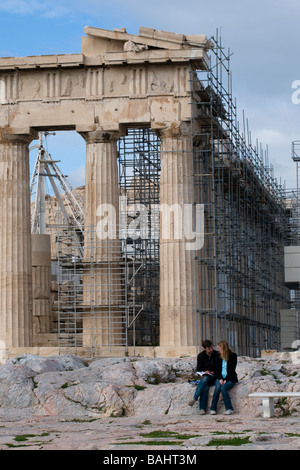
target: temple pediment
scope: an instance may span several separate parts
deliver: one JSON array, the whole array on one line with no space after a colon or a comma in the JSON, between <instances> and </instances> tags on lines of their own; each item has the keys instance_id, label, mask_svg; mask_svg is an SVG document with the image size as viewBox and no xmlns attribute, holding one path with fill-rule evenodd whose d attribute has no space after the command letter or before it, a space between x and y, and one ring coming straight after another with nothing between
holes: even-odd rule
<instances>
[{"instance_id":1,"label":"temple pediment","mask_svg":"<svg viewBox=\"0 0 300 470\"><path fill-rule=\"evenodd\" d=\"M205 35L186 35L152 29L153 28L140 27L139 35L128 34L125 28L115 29L113 31L86 26L83 30L87 36L85 43L88 43L90 39L98 40L98 46L107 47L106 51L114 52L114 50L130 50L137 52L147 49L168 49L173 50L194 48L209 49L212 47L212 43L207 39Z\"/></svg>"},{"instance_id":2,"label":"temple pediment","mask_svg":"<svg viewBox=\"0 0 300 470\"><path fill-rule=\"evenodd\" d=\"M159 31L151 28L141 27L138 35L128 34L125 28L110 30L101 29L88 26L84 28L85 35L82 39L82 53L85 58L85 62L88 66L94 64L97 60L101 63L112 65L125 64L177 62L198 61L197 66L202 69L208 67L208 62L207 51L213 47L211 41L207 39L205 35L186 35L163 31Z\"/></svg>"},{"instance_id":3,"label":"temple pediment","mask_svg":"<svg viewBox=\"0 0 300 470\"><path fill-rule=\"evenodd\" d=\"M193 62L198 69L206 69L209 64L207 51L212 48L212 43L203 35L187 35L179 34L141 27L138 35L128 34L125 28L110 30L91 27L85 27L83 32L87 35L82 37L82 53L16 57L0 57L0 70L5 71L36 69L71 69L109 65L140 64L147 64L180 63Z\"/></svg>"}]
</instances>

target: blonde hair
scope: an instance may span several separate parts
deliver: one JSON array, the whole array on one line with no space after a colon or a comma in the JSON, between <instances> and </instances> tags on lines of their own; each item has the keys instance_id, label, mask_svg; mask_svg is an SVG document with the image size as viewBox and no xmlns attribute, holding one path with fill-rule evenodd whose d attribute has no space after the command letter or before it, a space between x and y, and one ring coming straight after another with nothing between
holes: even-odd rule
<instances>
[{"instance_id":1,"label":"blonde hair","mask_svg":"<svg viewBox=\"0 0 300 470\"><path fill-rule=\"evenodd\" d=\"M221 359L223 359L227 362L229 359L229 357L232 352L228 344L225 340L223 340L218 342L218 345L220 348L221 349L220 354Z\"/></svg>"}]
</instances>

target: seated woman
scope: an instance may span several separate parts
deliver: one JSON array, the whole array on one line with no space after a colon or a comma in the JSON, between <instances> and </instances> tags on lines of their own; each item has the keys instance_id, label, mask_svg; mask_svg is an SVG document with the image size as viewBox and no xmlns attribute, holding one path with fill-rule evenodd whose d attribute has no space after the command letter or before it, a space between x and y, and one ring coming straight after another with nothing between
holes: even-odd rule
<instances>
[{"instance_id":1,"label":"seated woman","mask_svg":"<svg viewBox=\"0 0 300 470\"><path fill-rule=\"evenodd\" d=\"M210 414L216 414L217 407L219 396L221 391L223 397L225 408L225 414L231 414L234 412L231 401L230 396L228 392L238 381L236 372L237 360L237 354L232 351L226 341L220 341L218 344L218 350L220 354L217 362L217 366L215 388L210 410Z\"/></svg>"}]
</instances>

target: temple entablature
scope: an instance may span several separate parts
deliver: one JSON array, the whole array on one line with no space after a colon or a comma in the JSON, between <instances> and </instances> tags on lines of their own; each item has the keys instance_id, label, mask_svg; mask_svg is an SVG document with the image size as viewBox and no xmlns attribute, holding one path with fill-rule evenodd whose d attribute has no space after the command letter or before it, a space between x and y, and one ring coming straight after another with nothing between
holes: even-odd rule
<instances>
[{"instance_id":1,"label":"temple entablature","mask_svg":"<svg viewBox=\"0 0 300 470\"><path fill-rule=\"evenodd\" d=\"M59 55L0 58L0 127L9 127L14 132L19 133L25 128L54 130L58 129L65 130L71 129L79 132L90 131L100 126L105 130L117 130L120 125L146 125L155 129L163 128L166 122L177 122L190 120L190 68L204 69L208 67L207 51L211 43L203 36L188 36L141 28L139 35L127 34L124 29L111 31L86 27L81 54L69 54Z\"/></svg>"}]
</instances>

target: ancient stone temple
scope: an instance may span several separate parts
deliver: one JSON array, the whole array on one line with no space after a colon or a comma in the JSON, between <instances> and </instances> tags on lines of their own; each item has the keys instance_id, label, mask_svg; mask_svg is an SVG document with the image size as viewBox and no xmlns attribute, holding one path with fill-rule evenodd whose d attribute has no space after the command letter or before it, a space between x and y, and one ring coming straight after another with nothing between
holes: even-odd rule
<instances>
[{"instance_id":1,"label":"ancient stone temple","mask_svg":"<svg viewBox=\"0 0 300 470\"><path fill-rule=\"evenodd\" d=\"M141 27L138 35L128 34L125 29L109 30L85 27L81 54L0 58L0 337L2 350L33 348L33 300L32 283L32 245L30 221L29 162L29 144L38 137L38 131L74 130L86 141L85 232L83 263L87 266L92 258L97 264L86 268L81 303L81 345L97 347L99 355L109 345L123 345L120 339L130 322L125 321L117 293L124 284L120 218L118 162L118 143L134 129L148 129L159 141L160 178L159 185L160 222L159 247L159 341L154 354L165 356L197 353L202 337L231 339L236 345L247 346L255 335L256 325L264 327L266 341L278 333L277 313L270 315L270 310L277 312L284 300L280 278L269 290L266 298L273 299L271 289L276 291L275 305L261 307L262 302L247 304L242 298L245 293L241 278L249 290L254 281L237 273L246 270L247 264L237 252L235 260L228 257L239 244L238 236L253 230L265 237L269 227L274 228L273 255L281 263L282 233L268 218L276 212L277 221L284 211L278 188L265 189L258 173L253 170L252 156L241 157L235 132L229 127L235 124L234 108L223 87L213 87L214 83L220 84L219 77L212 77L209 55L215 44L202 35L183 35ZM245 194L249 185L256 188L256 201L260 198L270 204L271 212L264 211L262 226L250 227ZM112 238L110 245L91 242L100 235L96 230L106 213L113 214L105 240ZM225 231L236 222L234 239ZM201 73L208 75L210 81L201 80ZM262 347L258 340L252 344L257 349ZM250 317L254 308L256 319L254 323ZM242 207L234 206L239 196ZM245 298L249 299L252 293L248 290ZM262 261L261 253L253 255ZM220 205L220 194L225 205ZM126 340L123 349L128 352ZM260 248L266 253L263 242Z\"/></svg>"},{"instance_id":2,"label":"ancient stone temple","mask_svg":"<svg viewBox=\"0 0 300 470\"><path fill-rule=\"evenodd\" d=\"M76 130L85 139L87 150L86 169L87 173L85 224L96 224L97 206L109 203L117 207L119 194L117 178L117 139L126 133L128 127L148 127L160 133L163 159L161 174L161 203L174 204L193 204L192 160L190 126L191 121L190 88L190 67L202 69L208 66L207 50L211 45L204 36L187 36L141 28L138 35L130 35L124 30L109 31L86 27L80 54L23 57L23 58L0 58L0 118L1 152L0 173L1 229L1 285L0 323L2 348L33 346L32 333L32 274L30 218L28 145L37 135L38 130ZM181 241L174 241L172 237L161 244L163 267L160 283L161 299L161 346L173 348L195 346L195 330L192 318L194 297L192 280L194 275L191 252L186 252ZM173 272L174 256L181 267ZM174 165L179 169L175 172L171 170Z\"/></svg>"}]
</instances>

